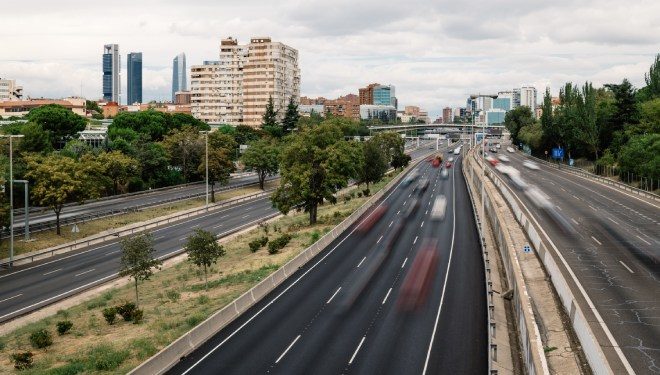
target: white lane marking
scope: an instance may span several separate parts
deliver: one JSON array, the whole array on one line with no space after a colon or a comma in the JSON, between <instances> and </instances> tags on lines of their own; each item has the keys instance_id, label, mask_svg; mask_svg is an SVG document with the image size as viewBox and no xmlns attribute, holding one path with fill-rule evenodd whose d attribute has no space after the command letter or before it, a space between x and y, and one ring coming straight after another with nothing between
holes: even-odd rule
<instances>
[{"instance_id":1,"label":"white lane marking","mask_svg":"<svg viewBox=\"0 0 660 375\"><path fill-rule=\"evenodd\" d=\"M416 236L413 242L413 245L417 242L418 236Z\"/></svg>"},{"instance_id":2,"label":"white lane marking","mask_svg":"<svg viewBox=\"0 0 660 375\"><path fill-rule=\"evenodd\" d=\"M408 197L411 197L412 193L408 195L410 196ZM404 202L404 204L405 204L405 203Z\"/></svg>"},{"instance_id":3,"label":"white lane marking","mask_svg":"<svg viewBox=\"0 0 660 375\"><path fill-rule=\"evenodd\" d=\"M401 268L405 268L404 267L408 259L407 257L406 257L403 262L401 266Z\"/></svg>"},{"instance_id":4,"label":"white lane marking","mask_svg":"<svg viewBox=\"0 0 660 375\"><path fill-rule=\"evenodd\" d=\"M383 236L382 234L377 241L377 244L382 240Z\"/></svg>"},{"instance_id":5,"label":"white lane marking","mask_svg":"<svg viewBox=\"0 0 660 375\"><path fill-rule=\"evenodd\" d=\"M120 252L120 250L115 250L104 254L104 256L106 256L114 254Z\"/></svg>"},{"instance_id":6,"label":"white lane marking","mask_svg":"<svg viewBox=\"0 0 660 375\"><path fill-rule=\"evenodd\" d=\"M651 245L651 243L645 240L641 237L637 235L636 236L637 238L649 245Z\"/></svg>"},{"instance_id":7,"label":"white lane marking","mask_svg":"<svg viewBox=\"0 0 660 375\"><path fill-rule=\"evenodd\" d=\"M400 209L397 213L398 216L400 212Z\"/></svg>"},{"instance_id":8,"label":"white lane marking","mask_svg":"<svg viewBox=\"0 0 660 375\"><path fill-rule=\"evenodd\" d=\"M428 213L428 208L425 212L425 215L429 214Z\"/></svg>"},{"instance_id":9,"label":"white lane marking","mask_svg":"<svg viewBox=\"0 0 660 375\"><path fill-rule=\"evenodd\" d=\"M352 356L348 363L349 365L352 364L363 343L366 338L364 335L360 342Z\"/></svg>"},{"instance_id":10,"label":"white lane marking","mask_svg":"<svg viewBox=\"0 0 660 375\"><path fill-rule=\"evenodd\" d=\"M630 273L634 273L635 272L622 261L619 260L619 264L620 262Z\"/></svg>"},{"instance_id":11,"label":"white lane marking","mask_svg":"<svg viewBox=\"0 0 660 375\"><path fill-rule=\"evenodd\" d=\"M247 211L248 211L252 208L250 207L249 207L244 210Z\"/></svg>"},{"instance_id":12,"label":"white lane marking","mask_svg":"<svg viewBox=\"0 0 660 375\"><path fill-rule=\"evenodd\" d=\"M403 205L405 205L407 201L406 199L403 203Z\"/></svg>"},{"instance_id":13,"label":"white lane marking","mask_svg":"<svg viewBox=\"0 0 660 375\"><path fill-rule=\"evenodd\" d=\"M388 292L387 293L382 302L382 304L386 304L385 303L392 290L392 288L389 288Z\"/></svg>"},{"instance_id":14,"label":"white lane marking","mask_svg":"<svg viewBox=\"0 0 660 375\"><path fill-rule=\"evenodd\" d=\"M155 241L165 238L165 236L159 236L157 237L154 238Z\"/></svg>"},{"instance_id":15,"label":"white lane marking","mask_svg":"<svg viewBox=\"0 0 660 375\"><path fill-rule=\"evenodd\" d=\"M341 287L339 287L335 292L328 300L326 303L327 304L329 304L332 300L338 293L341 289Z\"/></svg>"},{"instance_id":16,"label":"white lane marking","mask_svg":"<svg viewBox=\"0 0 660 375\"><path fill-rule=\"evenodd\" d=\"M247 214L241 217L242 219L246 218L250 216L251 215Z\"/></svg>"},{"instance_id":17,"label":"white lane marking","mask_svg":"<svg viewBox=\"0 0 660 375\"><path fill-rule=\"evenodd\" d=\"M212 227L213 228L218 228L224 225L225 224L219 224Z\"/></svg>"},{"instance_id":18,"label":"white lane marking","mask_svg":"<svg viewBox=\"0 0 660 375\"><path fill-rule=\"evenodd\" d=\"M200 226L200 224L197 224L190 227L192 229L196 228Z\"/></svg>"},{"instance_id":19,"label":"white lane marking","mask_svg":"<svg viewBox=\"0 0 660 375\"><path fill-rule=\"evenodd\" d=\"M452 193L453 197L452 201L453 221L452 238L450 248L450 252L448 262L447 269L441 294L440 304L439 305L430 341L424 366L423 370L422 375L425 375L427 371L432 349L433 344L437 330L445 294L448 278L450 271L453 252L455 236L456 225L455 190L455 168L452 171Z\"/></svg>"},{"instance_id":20,"label":"white lane marking","mask_svg":"<svg viewBox=\"0 0 660 375\"><path fill-rule=\"evenodd\" d=\"M2 300L0 300L0 303L16 298L21 296L23 294L21 293L20 293L16 295Z\"/></svg>"},{"instance_id":21,"label":"white lane marking","mask_svg":"<svg viewBox=\"0 0 660 375\"><path fill-rule=\"evenodd\" d=\"M607 218L607 219L613 222L618 225L619 223L616 221L608 217Z\"/></svg>"},{"instance_id":22,"label":"white lane marking","mask_svg":"<svg viewBox=\"0 0 660 375\"><path fill-rule=\"evenodd\" d=\"M224 215L219 218L222 219L227 217L230 215Z\"/></svg>"},{"instance_id":23,"label":"white lane marking","mask_svg":"<svg viewBox=\"0 0 660 375\"><path fill-rule=\"evenodd\" d=\"M284 356L292 347L296 342L300 339L301 335L298 335L293 341L286 349L277 359L274 363L278 363Z\"/></svg>"},{"instance_id":24,"label":"white lane marking","mask_svg":"<svg viewBox=\"0 0 660 375\"><path fill-rule=\"evenodd\" d=\"M91 269L77 274L75 275L73 276L76 277L86 274L95 270L96 269Z\"/></svg>"},{"instance_id":25,"label":"white lane marking","mask_svg":"<svg viewBox=\"0 0 660 375\"><path fill-rule=\"evenodd\" d=\"M183 241L187 240L187 237L183 237L179 239L179 241Z\"/></svg>"},{"instance_id":26,"label":"white lane marking","mask_svg":"<svg viewBox=\"0 0 660 375\"><path fill-rule=\"evenodd\" d=\"M563 209L559 206L555 206L556 208L563 211Z\"/></svg>"},{"instance_id":27,"label":"white lane marking","mask_svg":"<svg viewBox=\"0 0 660 375\"><path fill-rule=\"evenodd\" d=\"M358 269L365 260L366 258L366 255L359 263L357 266Z\"/></svg>"},{"instance_id":28,"label":"white lane marking","mask_svg":"<svg viewBox=\"0 0 660 375\"><path fill-rule=\"evenodd\" d=\"M424 222L423 220L420 226L420 229L422 226L423 228Z\"/></svg>"},{"instance_id":29,"label":"white lane marking","mask_svg":"<svg viewBox=\"0 0 660 375\"><path fill-rule=\"evenodd\" d=\"M571 218L571 219L576 225L580 225L579 224L575 219Z\"/></svg>"},{"instance_id":30,"label":"white lane marking","mask_svg":"<svg viewBox=\"0 0 660 375\"><path fill-rule=\"evenodd\" d=\"M43 273L43 277L44 276L57 272L62 270L62 268L59 268L45 273Z\"/></svg>"},{"instance_id":31,"label":"white lane marking","mask_svg":"<svg viewBox=\"0 0 660 375\"><path fill-rule=\"evenodd\" d=\"M394 221L391 221L391 222L388 227L389 228L392 226Z\"/></svg>"},{"instance_id":32,"label":"white lane marking","mask_svg":"<svg viewBox=\"0 0 660 375\"><path fill-rule=\"evenodd\" d=\"M590 237L594 240L594 241L600 245L602 245L602 243L597 239L593 236Z\"/></svg>"},{"instance_id":33,"label":"white lane marking","mask_svg":"<svg viewBox=\"0 0 660 375\"><path fill-rule=\"evenodd\" d=\"M590 205L588 205L592 210L596 211L598 210L594 207Z\"/></svg>"}]
</instances>

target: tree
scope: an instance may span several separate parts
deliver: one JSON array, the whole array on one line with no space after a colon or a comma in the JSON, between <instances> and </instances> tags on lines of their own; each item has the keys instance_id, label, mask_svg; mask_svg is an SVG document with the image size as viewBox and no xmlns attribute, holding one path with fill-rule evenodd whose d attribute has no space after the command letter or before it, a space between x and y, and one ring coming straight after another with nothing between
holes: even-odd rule
<instances>
[{"instance_id":1,"label":"tree","mask_svg":"<svg viewBox=\"0 0 660 375\"><path fill-rule=\"evenodd\" d=\"M162 262L155 257L154 239L152 233L145 233L125 238L120 243L122 253L119 274L122 277L128 276L134 279L135 284L136 306L139 306L138 282L148 280L153 274L153 269L160 269Z\"/></svg>"},{"instance_id":2,"label":"tree","mask_svg":"<svg viewBox=\"0 0 660 375\"><path fill-rule=\"evenodd\" d=\"M196 229L192 235L188 239L185 248L189 261L199 267L203 267L205 278L205 287L208 291L208 273L207 268L216 263L219 258L225 255L225 250L217 241L215 235L207 231L200 229Z\"/></svg>"},{"instance_id":3,"label":"tree","mask_svg":"<svg viewBox=\"0 0 660 375\"><path fill-rule=\"evenodd\" d=\"M407 166L411 160L411 156L407 154L403 153L395 156L391 163L391 166L396 169L401 168L403 168Z\"/></svg>"},{"instance_id":4,"label":"tree","mask_svg":"<svg viewBox=\"0 0 660 375\"><path fill-rule=\"evenodd\" d=\"M578 140L584 144L589 152L593 153L597 161L600 149L600 130L598 125L596 110L596 94L591 83L586 82L582 88L581 95L578 96L578 118L577 136Z\"/></svg>"},{"instance_id":5,"label":"tree","mask_svg":"<svg viewBox=\"0 0 660 375\"><path fill-rule=\"evenodd\" d=\"M162 144L150 142L146 139L141 139L135 142L135 157L141 167L141 178L148 186L153 188L171 185L170 182L178 182L178 180L172 181L172 175L175 171L169 169L169 161L167 153Z\"/></svg>"},{"instance_id":6,"label":"tree","mask_svg":"<svg viewBox=\"0 0 660 375\"><path fill-rule=\"evenodd\" d=\"M239 145L245 145L252 141L257 140L261 138L261 134L259 134L264 132L250 126L242 125L238 125L235 129L235 133L234 137L236 141Z\"/></svg>"},{"instance_id":7,"label":"tree","mask_svg":"<svg viewBox=\"0 0 660 375\"><path fill-rule=\"evenodd\" d=\"M388 168L389 162L380 142L374 137L362 144L362 156L360 165L359 178L360 182L366 183L368 190L370 183L375 183L381 180Z\"/></svg>"},{"instance_id":8,"label":"tree","mask_svg":"<svg viewBox=\"0 0 660 375\"><path fill-rule=\"evenodd\" d=\"M277 112L274 107L272 96L269 96L269 98L264 114L262 118L262 129L268 133L273 137L280 138L284 135L282 127L278 124L277 119Z\"/></svg>"},{"instance_id":9,"label":"tree","mask_svg":"<svg viewBox=\"0 0 660 375\"><path fill-rule=\"evenodd\" d=\"M338 126L324 122L318 126L304 129L288 138L281 153L280 166L281 183L271 198L275 206L286 215L291 209L300 208L309 213L310 224L316 224L318 205L325 200L331 203L336 203L335 193L340 189L347 186L349 179L357 177L357 170L355 162L358 158L357 149L344 140L341 130Z\"/></svg>"},{"instance_id":10,"label":"tree","mask_svg":"<svg viewBox=\"0 0 660 375\"><path fill-rule=\"evenodd\" d=\"M626 144L620 150L618 159L622 174L628 172L638 176L656 180L660 178L660 134L637 135L632 136Z\"/></svg>"},{"instance_id":11,"label":"tree","mask_svg":"<svg viewBox=\"0 0 660 375\"><path fill-rule=\"evenodd\" d=\"M649 69L649 73L645 75L646 89L650 98L656 98L660 97L660 54L657 54L654 61Z\"/></svg>"},{"instance_id":12,"label":"tree","mask_svg":"<svg viewBox=\"0 0 660 375\"><path fill-rule=\"evenodd\" d=\"M615 101L615 112L613 116L613 121L616 126L616 130L622 130L626 124L634 124L638 123L639 115L635 96L636 90L628 80L624 79L621 84L607 84L604 86L613 92Z\"/></svg>"},{"instance_id":13,"label":"tree","mask_svg":"<svg viewBox=\"0 0 660 375\"><path fill-rule=\"evenodd\" d=\"M80 140L76 139L71 139L73 140L68 141L61 151L60 150L60 155L69 157L78 160L84 155L89 153L92 151L90 146L86 143Z\"/></svg>"},{"instance_id":14,"label":"tree","mask_svg":"<svg viewBox=\"0 0 660 375\"><path fill-rule=\"evenodd\" d=\"M41 125L32 122L25 124L21 131L24 136L19 145L20 152L31 152L47 154L52 151L52 142L48 134Z\"/></svg>"},{"instance_id":15,"label":"tree","mask_svg":"<svg viewBox=\"0 0 660 375\"><path fill-rule=\"evenodd\" d=\"M127 183L130 178L135 176L139 176L140 172L140 166L137 160L118 151L112 151L110 152L104 152L98 155L97 160L103 168L103 174L109 178L112 182L113 190L113 194L117 195L119 185L123 185Z\"/></svg>"},{"instance_id":16,"label":"tree","mask_svg":"<svg viewBox=\"0 0 660 375\"><path fill-rule=\"evenodd\" d=\"M373 136L370 140L374 141L382 151L386 162L386 164L391 164L395 158L401 158L400 155L404 154L405 142L403 138L397 133L388 131L379 133Z\"/></svg>"},{"instance_id":17,"label":"tree","mask_svg":"<svg viewBox=\"0 0 660 375\"><path fill-rule=\"evenodd\" d=\"M84 118L59 105L51 104L32 109L27 116L30 121L35 123L41 125L42 129L50 134L50 137L53 148L59 149L63 145L69 140L77 136L77 133L84 130L87 122Z\"/></svg>"},{"instance_id":18,"label":"tree","mask_svg":"<svg viewBox=\"0 0 660 375\"><path fill-rule=\"evenodd\" d=\"M237 159L238 145L234 138L230 135L224 134L218 131L208 133L208 139L209 149L225 149L229 157L233 160Z\"/></svg>"},{"instance_id":19,"label":"tree","mask_svg":"<svg viewBox=\"0 0 660 375\"><path fill-rule=\"evenodd\" d=\"M505 120L505 126L509 131L514 142L517 143L519 142L518 133L522 127L530 124L534 122L533 114L530 108L526 106L520 106L506 113Z\"/></svg>"},{"instance_id":20,"label":"tree","mask_svg":"<svg viewBox=\"0 0 660 375\"><path fill-rule=\"evenodd\" d=\"M201 138L199 132L194 128L185 125L181 130L174 130L164 139L162 143L169 155L171 165L179 168L186 182L191 180L194 177L198 177L196 165L198 166L203 155L204 151L204 142Z\"/></svg>"},{"instance_id":21,"label":"tree","mask_svg":"<svg viewBox=\"0 0 660 375\"><path fill-rule=\"evenodd\" d=\"M40 205L52 208L56 216L57 235L61 235L60 224L60 213L65 203L76 202L82 203L86 198L97 198L100 194L100 184L90 182L89 170L80 163L70 158L56 154L52 154L47 157L36 155L26 156L27 170L26 177L31 180L31 190L32 198Z\"/></svg>"},{"instance_id":22,"label":"tree","mask_svg":"<svg viewBox=\"0 0 660 375\"><path fill-rule=\"evenodd\" d=\"M250 143L248 148L246 149L241 158L247 170L256 172L258 176L260 189L264 190L265 180L267 176L271 176L276 174L279 168L279 149L276 143L271 140L264 139L263 139Z\"/></svg>"},{"instance_id":23,"label":"tree","mask_svg":"<svg viewBox=\"0 0 660 375\"><path fill-rule=\"evenodd\" d=\"M235 169L235 167L228 150L223 148L209 148L208 163L209 163L208 174L208 181L211 186L211 200L214 204L215 202L214 188L216 183L225 184L228 182L230 175ZM206 158L203 157L199 166L198 167L198 173L203 176L205 176L206 168Z\"/></svg>"},{"instance_id":24,"label":"tree","mask_svg":"<svg viewBox=\"0 0 660 375\"><path fill-rule=\"evenodd\" d=\"M528 145L532 150L537 150L541 149L543 136L542 125L539 123L534 123L522 127L519 132L518 136L521 142Z\"/></svg>"},{"instance_id":25,"label":"tree","mask_svg":"<svg viewBox=\"0 0 660 375\"><path fill-rule=\"evenodd\" d=\"M300 114L298 112L298 105L294 102L294 98L291 97L288 104L284 119L283 118L282 125L284 134L288 134L295 129L297 125L300 118Z\"/></svg>"}]
</instances>

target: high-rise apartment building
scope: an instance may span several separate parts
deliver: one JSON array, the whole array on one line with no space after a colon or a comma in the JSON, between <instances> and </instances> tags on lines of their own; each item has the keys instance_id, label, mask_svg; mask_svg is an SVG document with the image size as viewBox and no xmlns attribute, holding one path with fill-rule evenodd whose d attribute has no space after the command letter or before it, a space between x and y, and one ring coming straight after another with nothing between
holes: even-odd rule
<instances>
[{"instance_id":1,"label":"high-rise apartment building","mask_svg":"<svg viewBox=\"0 0 660 375\"><path fill-rule=\"evenodd\" d=\"M119 103L121 91L120 82L120 61L119 48L117 44L106 44L104 47L104 51L102 60L103 78L103 99L107 101L113 101Z\"/></svg>"},{"instance_id":2,"label":"high-rise apartment building","mask_svg":"<svg viewBox=\"0 0 660 375\"><path fill-rule=\"evenodd\" d=\"M420 114L420 108L417 106L405 106L404 109L404 114L412 116L418 118Z\"/></svg>"},{"instance_id":3,"label":"high-rise apartment building","mask_svg":"<svg viewBox=\"0 0 660 375\"><path fill-rule=\"evenodd\" d=\"M132 52L127 55L127 104L142 103L142 52Z\"/></svg>"},{"instance_id":4,"label":"high-rise apartment building","mask_svg":"<svg viewBox=\"0 0 660 375\"><path fill-rule=\"evenodd\" d=\"M520 106L526 106L530 108L534 115L537 103L537 91L535 87L529 86L523 86L520 90Z\"/></svg>"},{"instance_id":5,"label":"high-rise apartment building","mask_svg":"<svg viewBox=\"0 0 660 375\"><path fill-rule=\"evenodd\" d=\"M16 85L15 80L11 79L4 79L0 78L0 101L17 101L22 99L23 93L23 87Z\"/></svg>"},{"instance_id":6,"label":"high-rise apartment building","mask_svg":"<svg viewBox=\"0 0 660 375\"><path fill-rule=\"evenodd\" d=\"M374 103L374 89L379 86L381 85L377 83L373 83L363 88L359 88L359 104L362 105L373 105Z\"/></svg>"},{"instance_id":7,"label":"high-rise apartment building","mask_svg":"<svg viewBox=\"0 0 660 375\"><path fill-rule=\"evenodd\" d=\"M444 123L452 123L453 119L453 111L451 107L445 107L443 110L443 115L442 115Z\"/></svg>"},{"instance_id":8,"label":"high-rise apartment building","mask_svg":"<svg viewBox=\"0 0 660 375\"><path fill-rule=\"evenodd\" d=\"M181 91L187 90L187 81L186 58L185 53L181 53L173 59L172 92L171 91L172 103L175 99L176 92Z\"/></svg>"},{"instance_id":9,"label":"high-rise apartment building","mask_svg":"<svg viewBox=\"0 0 660 375\"><path fill-rule=\"evenodd\" d=\"M512 109L514 109L520 106L521 104L521 89L517 89L517 88L512 90Z\"/></svg>"},{"instance_id":10,"label":"high-rise apartment building","mask_svg":"<svg viewBox=\"0 0 660 375\"><path fill-rule=\"evenodd\" d=\"M195 117L210 123L225 123L233 125L245 124L251 126L260 126L269 98L273 99L274 106L280 118L283 117L290 99L298 104L300 93L300 71L298 65L298 51L279 42L272 42L269 37L252 38L250 44L240 45L232 37L221 40L219 60L191 67L191 111Z\"/></svg>"}]
</instances>

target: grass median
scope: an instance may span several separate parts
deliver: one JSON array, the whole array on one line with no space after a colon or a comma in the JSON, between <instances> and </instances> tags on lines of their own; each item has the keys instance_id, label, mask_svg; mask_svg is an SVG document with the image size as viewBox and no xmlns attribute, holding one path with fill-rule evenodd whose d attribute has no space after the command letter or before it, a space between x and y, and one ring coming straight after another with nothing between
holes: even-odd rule
<instances>
[{"instance_id":1,"label":"grass median","mask_svg":"<svg viewBox=\"0 0 660 375\"><path fill-rule=\"evenodd\" d=\"M183 200L145 209L140 211L111 216L88 221L77 224L80 233L72 233L72 225L62 226L61 235L57 235L55 229L36 232L30 235L33 240L25 242L23 236L16 236L14 242L14 254L17 255L49 248L106 231L172 214L181 211L203 206L205 202L205 197ZM245 195L261 192L257 185L220 192L216 192L215 197L217 202ZM8 239L3 239L0 249L0 259L9 257L8 248ZM268 181L265 185L266 190L277 186L278 181Z\"/></svg>"},{"instance_id":2,"label":"grass median","mask_svg":"<svg viewBox=\"0 0 660 375\"><path fill-rule=\"evenodd\" d=\"M309 226L307 213L292 213L248 231L223 243L226 253L209 272L209 290L204 290L204 273L189 262L181 262L157 272L151 279L140 284L140 307L144 312L144 320L138 324L123 321L120 316L113 325L109 325L102 314L103 309L135 300L132 284L108 290L104 294L49 317L22 327L0 338L0 373L43 374L57 374L100 373L123 374L129 371L245 292L316 241L368 200L357 189L343 194L335 205L326 204L319 208L317 225ZM276 254L270 254L266 245L255 252L250 251L249 242L265 236L272 240L284 234L292 236L290 242ZM53 337L53 344L45 349L34 349L30 343L30 335L41 329L47 330ZM27 351L33 352L33 368L15 371L12 354ZM59 321L69 321L74 324L69 332L61 336L57 334L56 326ZM382 189L394 176L389 176L371 187L372 193Z\"/></svg>"}]
</instances>

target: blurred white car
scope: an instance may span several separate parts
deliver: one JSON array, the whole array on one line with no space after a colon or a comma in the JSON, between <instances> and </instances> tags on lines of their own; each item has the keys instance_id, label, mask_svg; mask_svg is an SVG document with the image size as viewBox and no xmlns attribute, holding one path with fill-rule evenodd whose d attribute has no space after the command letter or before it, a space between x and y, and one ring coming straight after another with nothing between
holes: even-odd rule
<instances>
[{"instance_id":1,"label":"blurred white car","mask_svg":"<svg viewBox=\"0 0 660 375\"><path fill-rule=\"evenodd\" d=\"M510 162L509 156L508 158L506 155L499 155L497 158L502 162Z\"/></svg>"},{"instance_id":2,"label":"blurred white car","mask_svg":"<svg viewBox=\"0 0 660 375\"><path fill-rule=\"evenodd\" d=\"M507 151L510 153L514 153L514 149L511 147L507 147Z\"/></svg>"},{"instance_id":3,"label":"blurred white car","mask_svg":"<svg viewBox=\"0 0 660 375\"><path fill-rule=\"evenodd\" d=\"M529 169L534 170L538 170L540 169L538 165L531 161L527 160L523 162L523 166Z\"/></svg>"},{"instance_id":4,"label":"blurred white car","mask_svg":"<svg viewBox=\"0 0 660 375\"><path fill-rule=\"evenodd\" d=\"M434 202L431 212L431 219L438 220L443 220L445 216L446 208L447 201L444 195L439 195L441 196L437 196Z\"/></svg>"}]
</instances>

